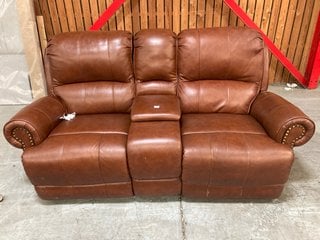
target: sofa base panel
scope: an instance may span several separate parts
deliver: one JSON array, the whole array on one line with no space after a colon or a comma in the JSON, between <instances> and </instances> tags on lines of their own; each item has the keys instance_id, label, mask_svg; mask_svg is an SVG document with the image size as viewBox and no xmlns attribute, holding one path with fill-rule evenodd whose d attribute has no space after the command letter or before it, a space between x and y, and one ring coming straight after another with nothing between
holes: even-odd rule
<instances>
[{"instance_id":1,"label":"sofa base panel","mask_svg":"<svg viewBox=\"0 0 320 240\"><path fill-rule=\"evenodd\" d=\"M282 184L276 185L254 186L212 186L184 183L182 187L182 197L201 199L272 199L277 198L281 195L284 185Z\"/></svg>"},{"instance_id":2,"label":"sofa base panel","mask_svg":"<svg viewBox=\"0 0 320 240\"><path fill-rule=\"evenodd\" d=\"M133 196L132 187L131 182L125 182L123 183L114 183L91 185L64 186L35 186L35 189L40 198L47 200L72 199L85 199L108 198L129 197Z\"/></svg>"},{"instance_id":3,"label":"sofa base panel","mask_svg":"<svg viewBox=\"0 0 320 240\"><path fill-rule=\"evenodd\" d=\"M133 189L135 196L147 197L151 197L172 196L177 196L181 194L181 182L179 178L174 178L176 179L172 179L150 180L133 180Z\"/></svg>"}]
</instances>

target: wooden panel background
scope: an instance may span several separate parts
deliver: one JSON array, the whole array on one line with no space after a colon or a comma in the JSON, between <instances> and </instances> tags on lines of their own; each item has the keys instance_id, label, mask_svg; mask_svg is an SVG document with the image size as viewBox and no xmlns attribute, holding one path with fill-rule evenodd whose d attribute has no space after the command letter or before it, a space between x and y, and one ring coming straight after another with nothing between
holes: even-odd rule
<instances>
[{"instance_id":1,"label":"wooden panel background","mask_svg":"<svg viewBox=\"0 0 320 240\"><path fill-rule=\"evenodd\" d=\"M125 2L115 14L101 30L127 30L135 33L141 29L156 28L167 28L172 30L177 33L184 29L227 26L244 26L240 19L223 3L223 0L126 0ZM269 37L293 63L304 74L307 62L315 25L320 8L320 0L235 0L250 17ZM35 12L37 16L43 16L44 27L47 39L61 32L88 30L94 22L114 0L34 0ZM270 60L270 82L291 82L295 80L276 58L272 56Z\"/></svg>"}]
</instances>

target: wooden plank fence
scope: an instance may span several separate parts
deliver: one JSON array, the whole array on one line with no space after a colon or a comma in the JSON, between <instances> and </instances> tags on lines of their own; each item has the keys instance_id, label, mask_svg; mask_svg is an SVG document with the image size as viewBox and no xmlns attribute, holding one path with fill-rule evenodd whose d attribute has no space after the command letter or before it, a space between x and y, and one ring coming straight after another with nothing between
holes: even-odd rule
<instances>
[{"instance_id":1,"label":"wooden plank fence","mask_svg":"<svg viewBox=\"0 0 320 240\"><path fill-rule=\"evenodd\" d=\"M102 29L106 31L113 30L126 30L135 33L141 29L164 28L171 29L177 33L184 29L229 26L243 26L244 24L237 17L223 2L223 0L126 0L116 13ZM301 74L305 72L314 31L320 7L320 0L235 0L250 17L276 45L293 63L300 70ZM63 32L89 30L90 27L114 0L34 0L34 5L36 16L43 16L42 20L38 24L43 23L47 39L49 39L54 35ZM291 82L295 80L276 58L272 56L270 60L270 82ZM42 43L44 39L40 39Z\"/></svg>"}]
</instances>

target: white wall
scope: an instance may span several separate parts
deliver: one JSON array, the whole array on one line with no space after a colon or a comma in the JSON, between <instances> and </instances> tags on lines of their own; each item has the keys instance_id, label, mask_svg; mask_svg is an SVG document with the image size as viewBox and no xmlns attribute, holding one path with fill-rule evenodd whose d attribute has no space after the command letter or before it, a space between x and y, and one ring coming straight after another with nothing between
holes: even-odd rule
<instances>
[{"instance_id":1,"label":"white wall","mask_svg":"<svg viewBox=\"0 0 320 240\"><path fill-rule=\"evenodd\" d=\"M26 61L20 32L19 21L15 0L0 0L0 105L9 104L23 104L31 102L32 98L29 79L28 68Z\"/></svg>"}]
</instances>

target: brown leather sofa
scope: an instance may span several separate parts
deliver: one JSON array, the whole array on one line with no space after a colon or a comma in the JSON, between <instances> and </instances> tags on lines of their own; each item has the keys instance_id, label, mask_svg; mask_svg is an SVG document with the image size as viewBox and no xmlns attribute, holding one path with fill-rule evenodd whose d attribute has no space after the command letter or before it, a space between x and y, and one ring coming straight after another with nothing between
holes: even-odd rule
<instances>
[{"instance_id":1,"label":"brown leather sofa","mask_svg":"<svg viewBox=\"0 0 320 240\"><path fill-rule=\"evenodd\" d=\"M268 80L268 54L261 37L257 32L247 28L214 28L182 31L178 36L168 30L142 30L133 36L126 31L62 33L49 41L45 56L48 96L31 103L15 115L4 127L4 134L9 143L23 150L22 160L25 171L40 197L44 199L90 198L181 195L185 197L201 199L230 198L276 198L280 195L287 180L294 157L292 148L306 143L314 133L315 125L301 110L277 95L267 92ZM69 121L60 119L63 114L76 112L76 117Z\"/></svg>"}]
</instances>

